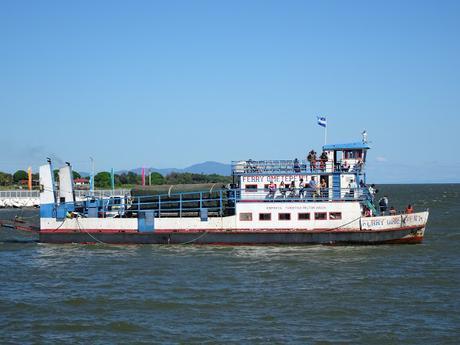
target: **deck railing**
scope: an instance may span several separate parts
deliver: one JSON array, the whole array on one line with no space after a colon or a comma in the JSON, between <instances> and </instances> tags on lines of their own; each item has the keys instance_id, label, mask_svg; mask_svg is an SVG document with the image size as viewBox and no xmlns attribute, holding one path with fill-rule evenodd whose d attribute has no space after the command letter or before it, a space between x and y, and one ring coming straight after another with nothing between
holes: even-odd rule
<instances>
[{"instance_id":1,"label":"deck railing","mask_svg":"<svg viewBox=\"0 0 460 345\"><path fill-rule=\"evenodd\" d=\"M155 217L201 217L204 211L207 216L215 217L235 214L236 204L246 202L274 203L287 202L329 202L333 201L350 202L361 202L370 199L367 190L359 188L335 190L331 188L315 190L297 189L287 190L285 194L278 191L274 193L261 191L251 194L251 199L244 195L242 189L225 189L208 192L191 192L143 196L106 198L101 199L89 198L85 201L78 201L72 205L76 212L89 214L89 208L97 206L98 217L132 217L145 212L154 212ZM56 208L62 208L66 204L59 204Z\"/></svg>"},{"instance_id":2,"label":"deck railing","mask_svg":"<svg viewBox=\"0 0 460 345\"><path fill-rule=\"evenodd\" d=\"M5 190L0 192L0 199L26 198L40 198L40 190L34 190L30 191L28 190ZM125 195L130 195L130 189L117 189L113 190L95 190L93 194L97 198L114 196ZM89 190L75 190L75 198L85 198L91 194Z\"/></svg>"},{"instance_id":3,"label":"deck railing","mask_svg":"<svg viewBox=\"0 0 460 345\"><path fill-rule=\"evenodd\" d=\"M363 163L348 165L344 165L341 161L336 163L332 161L316 160L311 162L306 160L297 161L293 160L264 160L260 161L249 160L245 161L232 161L232 172L234 175L255 174L274 173L278 174L287 173L291 174L294 173L319 173L324 172L328 173L335 172L362 172L364 168L364 164Z\"/></svg>"},{"instance_id":4,"label":"deck railing","mask_svg":"<svg viewBox=\"0 0 460 345\"><path fill-rule=\"evenodd\" d=\"M367 188L335 188L331 187L314 189L307 188L291 188L287 187L281 189L279 188L274 191L270 191L266 188L262 188L255 190L242 190L243 193L238 201L255 201L259 200L268 201L278 201L276 202L288 201L352 201L368 199L369 195Z\"/></svg>"},{"instance_id":5,"label":"deck railing","mask_svg":"<svg viewBox=\"0 0 460 345\"><path fill-rule=\"evenodd\" d=\"M28 191L30 190L3 190L5 191L0 191L0 199L24 198L39 198L40 194L40 191L36 190Z\"/></svg>"},{"instance_id":6,"label":"deck railing","mask_svg":"<svg viewBox=\"0 0 460 345\"><path fill-rule=\"evenodd\" d=\"M180 217L187 213L199 212L204 209L216 215L228 215L234 213L236 203L241 202L268 202L272 203L287 202L329 202L333 201L352 202L368 200L370 196L367 189L359 188L351 188L339 189L327 188L314 190L296 188L283 191L277 190L275 193L262 190L256 192L244 193L244 190L238 189L218 190L211 193L207 192L192 192L151 196L136 196L131 199L129 210L133 212L142 212L146 210L154 210L156 215L160 217L165 214L170 214L175 213Z\"/></svg>"}]
</instances>

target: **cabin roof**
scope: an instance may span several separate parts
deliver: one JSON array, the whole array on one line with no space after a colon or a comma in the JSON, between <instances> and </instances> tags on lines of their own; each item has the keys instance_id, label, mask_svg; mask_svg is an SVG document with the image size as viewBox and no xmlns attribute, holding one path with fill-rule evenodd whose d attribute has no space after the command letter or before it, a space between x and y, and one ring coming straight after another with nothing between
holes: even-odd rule
<instances>
[{"instance_id":1,"label":"cabin roof","mask_svg":"<svg viewBox=\"0 0 460 345\"><path fill-rule=\"evenodd\" d=\"M366 149L370 149L370 147L367 143L359 142L352 142L354 143L334 144L323 145L323 150L347 150Z\"/></svg>"}]
</instances>

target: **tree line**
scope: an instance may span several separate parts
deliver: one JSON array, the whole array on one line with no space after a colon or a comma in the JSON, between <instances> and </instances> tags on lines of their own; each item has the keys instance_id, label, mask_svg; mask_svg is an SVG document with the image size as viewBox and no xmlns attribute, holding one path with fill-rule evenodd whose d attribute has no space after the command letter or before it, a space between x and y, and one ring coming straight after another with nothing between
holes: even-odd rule
<instances>
[{"instance_id":1,"label":"tree line","mask_svg":"<svg viewBox=\"0 0 460 345\"><path fill-rule=\"evenodd\" d=\"M28 178L28 173L23 170L19 170L12 174L4 172L0 172L0 186L11 186L17 184L22 180L27 180ZM36 180L38 180L38 173L34 174L32 174L32 178Z\"/></svg>"},{"instance_id":2,"label":"tree line","mask_svg":"<svg viewBox=\"0 0 460 345\"><path fill-rule=\"evenodd\" d=\"M172 184L187 184L210 183L231 183L232 179L230 176L224 176L216 174L177 173L173 172L164 176L157 172L153 172L149 175L145 175L145 182L147 186L149 182L153 185ZM132 172L126 172L128 173L116 174L114 176L114 182L116 187L130 186L142 184L142 176ZM100 172L95 175L95 186L98 188L111 188L111 174L108 172Z\"/></svg>"},{"instance_id":3,"label":"tree line","mask_svg":"<svg viewBox=\"0 0 460 345\"><path fill-rule=\"evenodd\" d=\"M231 183L231 177L214 174L179 173L173 172L164 176L157 172L153 172L149 175L145 176L146 183L148 186L150 180L152 185L171 184L185 184L208 183ZM142 176L130 171L130 172L114 175L114 180L116 188L138 185L142 184ZM6 186L11 187L17 185L23 180L28 180L28 173L23 170L19 170L12 174L3 172L0 172L0 186ZM96 188L111 188L111 176L110 172L103 171L96 174L94 178L94 183ZM73 179L81 178L81 174L73 170ZM34 181L38 181L39 177L37 172L31 176ZM54 172L54 177L57 182L58 180L58 172L57 168Z\"/></svg>"}]
</instances>

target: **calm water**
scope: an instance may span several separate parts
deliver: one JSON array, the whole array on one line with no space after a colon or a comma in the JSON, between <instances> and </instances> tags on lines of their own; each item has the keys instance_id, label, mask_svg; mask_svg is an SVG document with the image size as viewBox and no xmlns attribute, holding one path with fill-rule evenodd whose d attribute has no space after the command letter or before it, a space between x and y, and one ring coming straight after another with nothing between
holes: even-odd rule
<instances>
[{"instance_id":1,"label":"calm water","mask_svg":"<svg viewBox=\"0 0 460 345\"><path fill-rule=\"evenodd\" d=\"M247 343L350 344L456 344L460 343L460 230L458 218L460 211L460 185L380 186L380 194L388 193L391 205L400 208L410 201L418 208L430 208L430 219L424 245L408 245L352 247L296 246L253 247L58 245L0 242L0 344L82 343L87 344L125 343L234 344ZM10 216L14 211L0 211L0 216ZM37 211L24 211L26 215Z\"/></svg>"}]
</instances>

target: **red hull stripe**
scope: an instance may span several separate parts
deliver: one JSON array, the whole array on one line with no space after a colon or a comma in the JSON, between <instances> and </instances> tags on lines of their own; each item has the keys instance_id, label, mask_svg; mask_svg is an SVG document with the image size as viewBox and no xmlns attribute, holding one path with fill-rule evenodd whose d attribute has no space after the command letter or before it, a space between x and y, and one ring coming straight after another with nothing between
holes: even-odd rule
<instances>
[{"instance_id":1,"label":"red hull stripe","mask_svg":"<svg viewBox=\"0 0 460 345\"><path fill-rule=\"evenodd\" d=\"M385 243L390 244L415 244L422 243L423 241L423 236L412 236L410 237L397 239L386 241L385 242Z\"/></svg>"}]
</instances>

